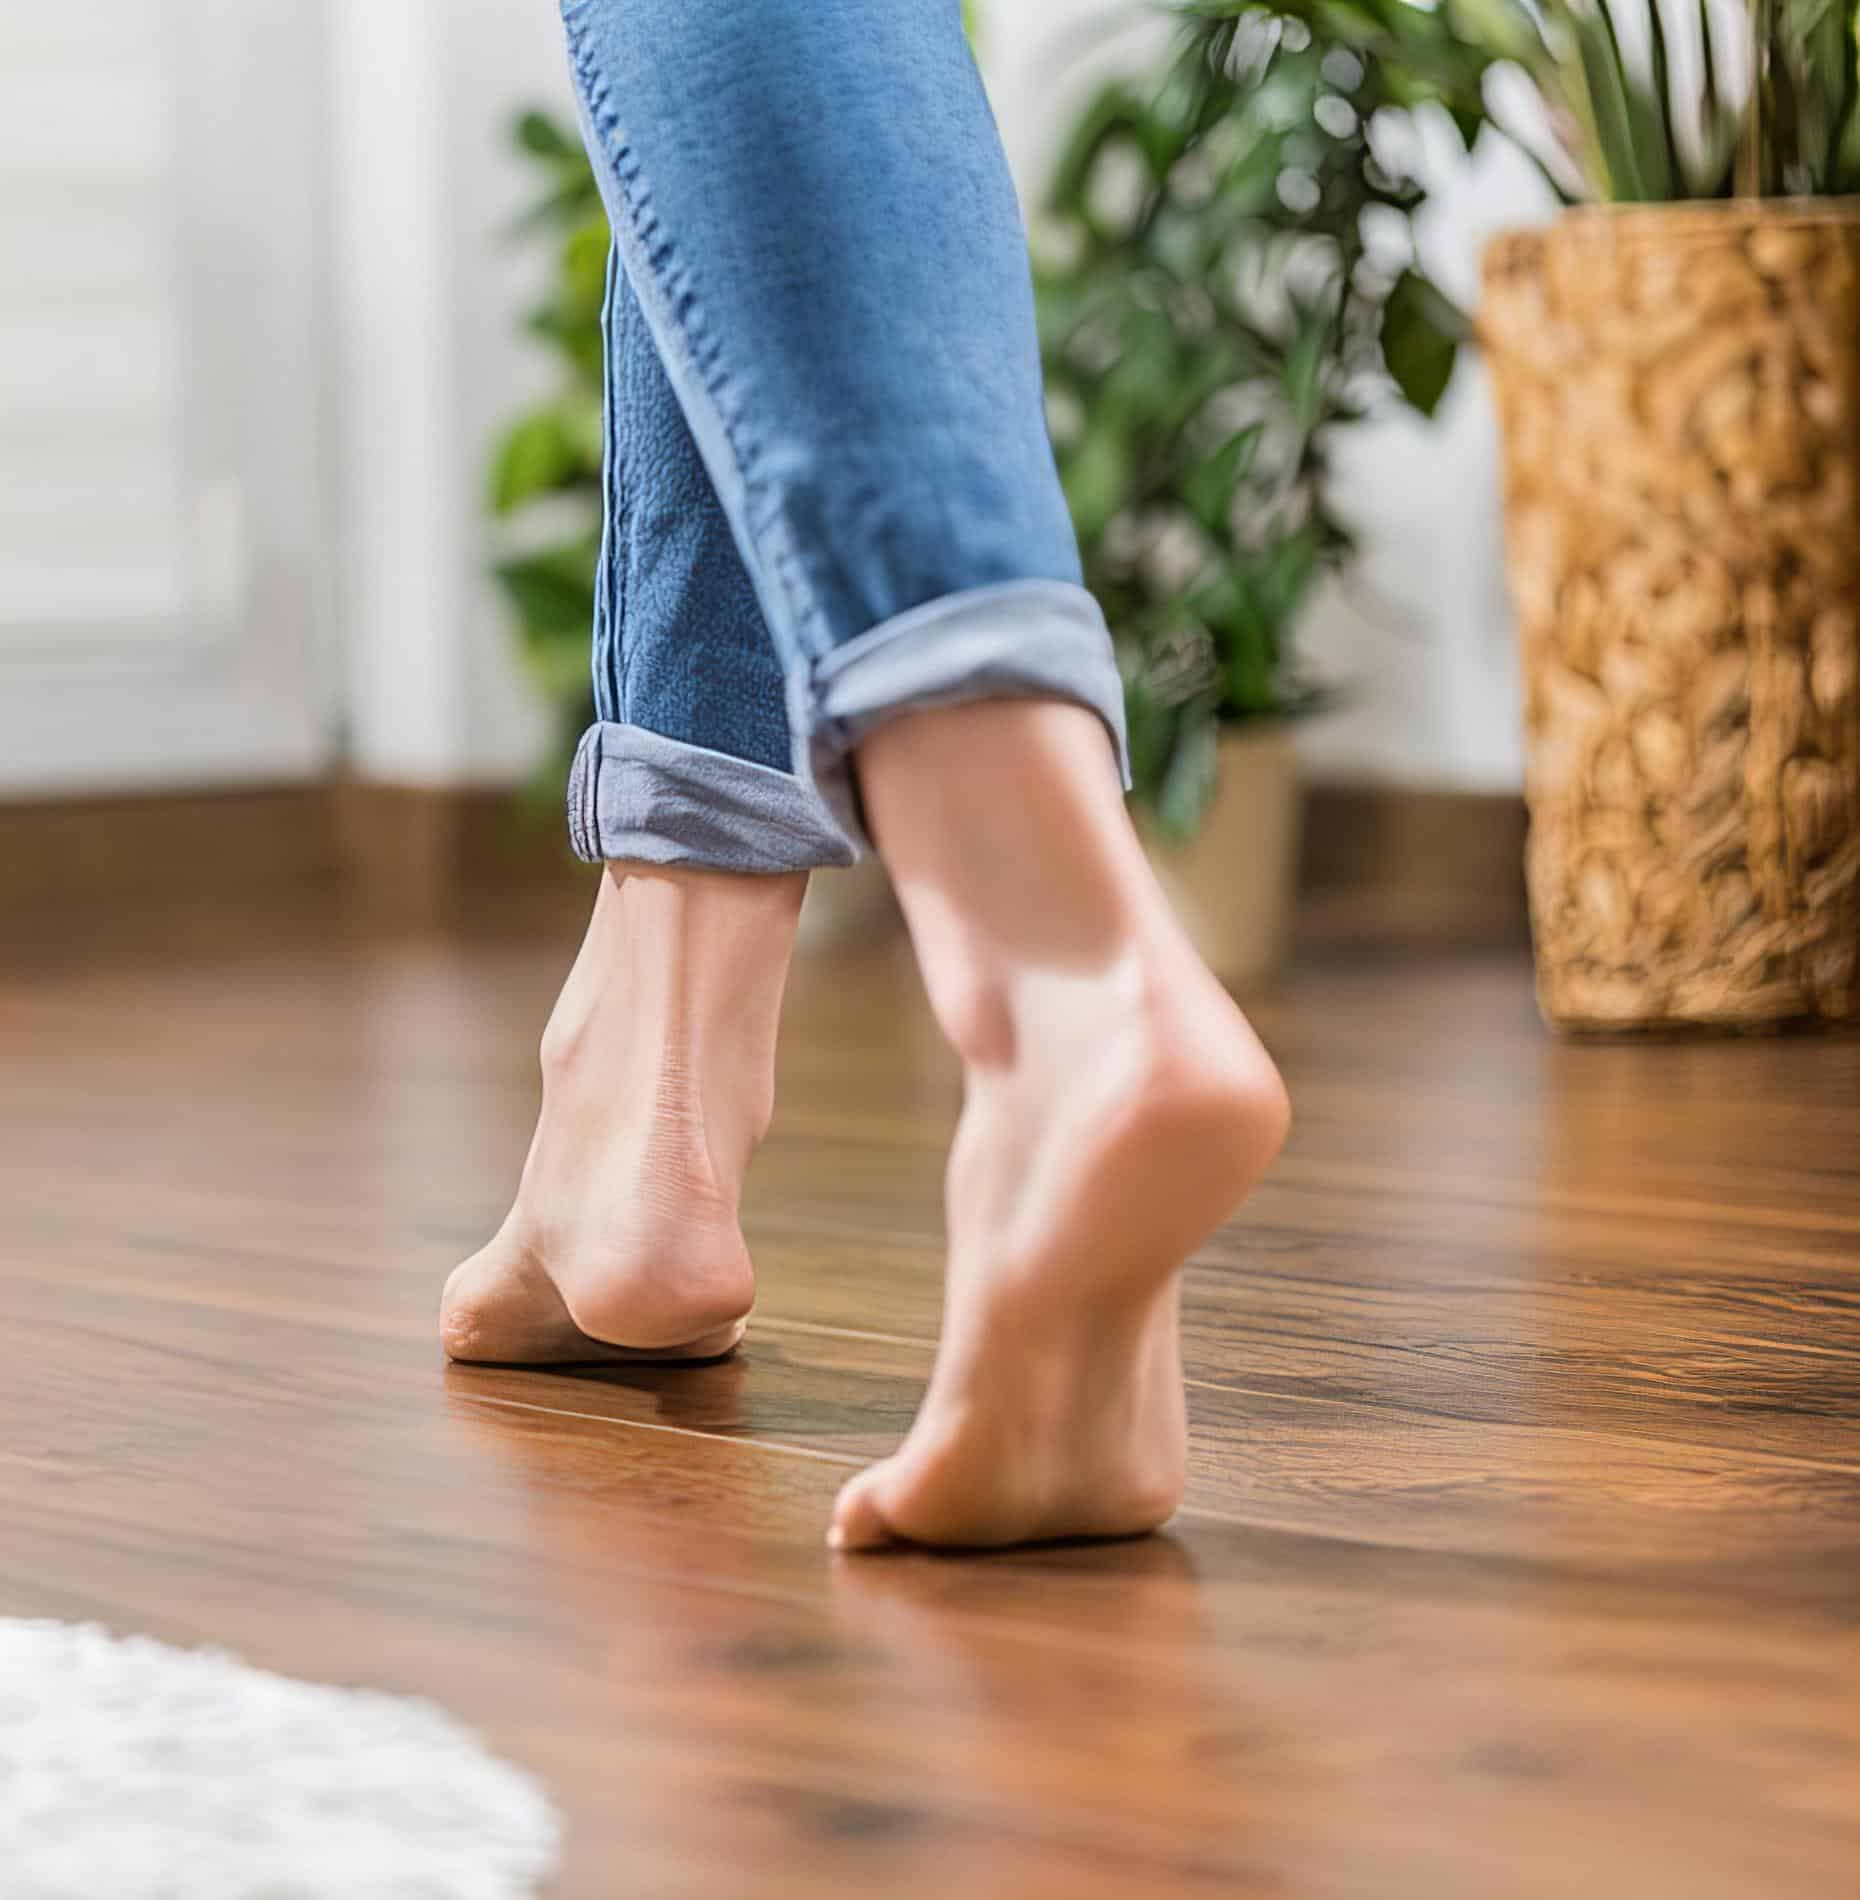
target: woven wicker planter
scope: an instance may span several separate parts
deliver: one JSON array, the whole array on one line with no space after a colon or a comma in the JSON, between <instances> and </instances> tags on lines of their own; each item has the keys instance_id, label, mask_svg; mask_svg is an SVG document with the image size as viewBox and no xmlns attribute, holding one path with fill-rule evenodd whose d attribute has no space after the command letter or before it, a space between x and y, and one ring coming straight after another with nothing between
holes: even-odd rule
<instances>
[{"instance_id":1,"label":"woven wicker planter","mask_svg":"<svg viewBox=\"0 0 1860 1900\"><path fill-rule=\"evenodd\" d=\"M1528 874L1541 1008L1561 1028L1755 1027L1860 1014L1860 665L1860 206L1845 202L1578 209L1545 231L1504 235L1487 250L1480 330L1494 378L1505 443L1508 565L1524 649L1527 699Z\"/></svg>"}]
</instances>

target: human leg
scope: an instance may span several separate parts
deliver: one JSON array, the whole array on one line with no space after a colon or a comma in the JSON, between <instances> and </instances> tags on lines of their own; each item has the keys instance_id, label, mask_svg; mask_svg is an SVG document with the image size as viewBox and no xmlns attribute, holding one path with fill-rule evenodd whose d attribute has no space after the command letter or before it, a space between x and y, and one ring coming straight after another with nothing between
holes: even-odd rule
<instances>
[{"instance_id":1,"label":"human leg","mask_svg":"<svg viewBox=\"0 0 1860 1900\"><path fill-rule=\"evenodd\" d=\"M802 9L780 0L561 0L572 68L626 271L727 514L783 665L796 760L850 836L861 830L851 754L865 735L901 709L997 697L1061 697L1094 711L1122 756L1122 694L1102 614L1080 584L1078 552L1047 439L1027 256L1013 187L953 0L814 0Z\"/></svg>"},{"instance_id":2,"label":"human leg","mask_svg":"<svg viewBox=\"0 0 1860 1900\"><path fill-rule=\"evenodd\" d=\"M898 1538L937 1544L996 1545L1057 1536L1132 1534L1156 1527L1177 1507L1187 1455L1177 1306L1181 1263L1232 1213L1278 1151L1289 1120L1284 1090L1264 1048L1182 934L1148 867L1092 721L1076 706L1000 701L900 716L860 747L858 769L872 832L896 883L936 1017L964 1062L964 1104L945 1184L949 1257L943 1333L928 1394L903 1448L844 1487L829 1536L838 1548L865 1549Z\"/></svg>"},{"instance_id":3,"label":"human leg","mask_svg":"<svg viewBox=\"0 0 1860 1900\"><path fill-rule=\"evenodd\" d=\"M1144 863L1117 796L1122 704L1102 618L1077 583L1077 559L1045 437L1024 252L1004 166L950 0L905 9L871 0L723 0L710 8L563 0L572 58L615 201L616 239L783 658L796 754L847 831L869 827L898 885L934 1006L965 1064L967 1103L948 1178L952 1259L945 1338L923 1414L902 1452L849 1486L834 1520L837 1542L1001 1542L1148 1529L1174 1508L1184 1461L1176 1308L1179 1262L1238 1202L1283 1138L1284 1091L1253 1035L1182 939Z\"/></svg>"},{"instance_id":4,"label":"human leg","mask_svg":"<svg viewBox=\"0 0 1860 1900\"><path fill-rule=\"evenodd\" d=\"M583 739L571 779L568 817L578 853L604 866L590 927L543 1036L544 1107L511 1211L494 1239L453 1274L442 1305L442 1340L454 1358L535 1362L634 1356L710 1356L734 1344L754 1293L737 1211L744 1173L771 1111L776 1021L806 872L852 855L809 787L791 773L781 670L720 506L617 260L610 269L605 321L608 396L605 515L597 584L594 666L598 721Z\"/></svg>"}]
</instances>

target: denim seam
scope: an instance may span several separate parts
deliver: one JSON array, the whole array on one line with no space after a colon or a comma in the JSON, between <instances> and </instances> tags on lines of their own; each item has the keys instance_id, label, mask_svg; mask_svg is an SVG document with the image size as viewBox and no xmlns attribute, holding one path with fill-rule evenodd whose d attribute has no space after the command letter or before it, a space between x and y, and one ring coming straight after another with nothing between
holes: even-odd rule
<instances>
[{"instance_id":1,"label":"denim seam","mask_svg":"<svg viewBox=\"0 0 1860 1900\"><path fill-rule=\"evenodd\" d=\"M605 731L597 735L591 769L584 791L585 807L584 824L588 837L599 847L599 812L598 793L605 757Z\"/></svg>"},{"instance_id":2,"label":"denim seam","mask_svg":"<svg viewBox=\"0 0 1860 1900\"><path fill-rule=\"evenodd\" d=\"M660 353L678 386L674 356L679 354L704 396L744 500L743 514L760 559L779 587L787 612L784 617L809 667L833 646L818 604L797 568L778 506L753 473L751 452L725 399L727 379L720 374L721 348L704 323L702 306L653 209L638 155L623 136L604 77L592 67L574 20L564 16L571 57L591 118L601 138L632 227L630 234L615 233L624 253L628 235L645 268L633 282L643 307L649 296L659 303L664 333ZM707 431L696 425L700 443Z\"/></svg>"},{"instance_id":3,"label":"denim seam","mask_svg":"<svg viewBox=\"0 0 1860 1900\"><path fill-rule=\"evenodd\" d=\"M619 340L616 333L622 272L616 246L610 250L603 327L604 354L603 383L603 500L606 513L603 524L601 582L607 607L603 662L608 684L604 717L627 718L629 710L625 639L626 570L630 554L627 492L618 419L617 365L619 361Z\"/></svg>"},{"instance_id":4,"label":"denim seam","mask_svg":"<svg viewBox=\"0 0 1860 1900\"><path fill-rule=\"evenodd\" d=\"M598 861L595 789L598 783L603 747L602 722L596 722L578 746L570 774L568 808L570 842L576 856L588 862Z\"/></svg>"}]
</instances>

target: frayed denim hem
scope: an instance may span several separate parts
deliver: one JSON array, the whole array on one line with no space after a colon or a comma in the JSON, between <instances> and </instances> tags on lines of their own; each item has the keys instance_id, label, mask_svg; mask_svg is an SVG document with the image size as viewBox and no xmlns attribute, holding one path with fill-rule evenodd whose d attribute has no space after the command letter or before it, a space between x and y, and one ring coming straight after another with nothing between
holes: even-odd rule
<instances>
[{"instance_id":1,"label":"frayed denim hem","mask_svg":"<svg viewBox=\"0 0 1860 1900\"><path fill-rule=\"evenodd\" d=\"M1126 790L1131 782L1122 684L1102 610L1086 589L1063 581L1026 579L951 593L901 614L831 650L806 671L789 675L789 717L796 739L797 772L807 772L833 820L862 851L869 849L849 754L871 730L889 718L923 708L1002 698L1053 698L1077 703L1098 714L1105 726Z\"/></svg>"},{"instance_id":2,"label":"frayed denim hem","mask_svg":"<svg viewBox=\"0 0 1860 1900\"><path fill-rule=\"evenodd\" d=\"M664 736L634 725L603 721L589 728L579 743L569 780L567 801L570 838L576 855L589 863L617 860L755 874L773 874L850 864L858 854L804 782L774 768Z\"/></svg>"}]
</instances>

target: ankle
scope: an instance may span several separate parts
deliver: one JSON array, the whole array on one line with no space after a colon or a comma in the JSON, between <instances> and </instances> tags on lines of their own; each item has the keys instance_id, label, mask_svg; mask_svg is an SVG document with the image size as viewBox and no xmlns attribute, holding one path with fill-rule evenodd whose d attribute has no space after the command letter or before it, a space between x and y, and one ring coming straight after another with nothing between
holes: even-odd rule
<instances>
[{"instance_id":1,"label":"ankle","mask_svg":"<svg viewBox=\"0 0 1860 1900\"><path fill-rule=\"evenodd\" d=\"M688 1128L712 1148L720 1177L739 1176L772 1117L775 1046L781 1001L806 875L766 877L607 866L584 944L542 1035L540 1054L546 1103L582 1104L591 1088L610 1110L649 1105L662 1126Z\"/></svg>"},{"instance_id":2,"label":"ankle","mask_svg":"<svg viewBox=\"0 0 1860 1900\"><path fill-rule=\"evenodd\" d=\"M1053 701L994 700L915 712L878 728L859 749L859 777L872 830L919 944L953 936L967 955L1016 963L1032 959L1077 965L1114 956L1137 922L1154 885L1124 807L1111 750L1099 719L1077 706Z\"/></svg>"},{"instance_id":3,"label":"ankle","mask_svg":"<svg viewBox=\"0 0 1860 1900\"><path fill-rule=\"evenodd\" d=\"M1077 706L1051 701L985 701L906 715L874 732L859 751L860 780L873 832L900 897L938 1024L967 1062L985 1068L1011 1062L1044 986L1090 991L1119 983L1154 930L1161 899L1125 812L1112 754L1099 719Z\"/></svg>"}]
</instances>

